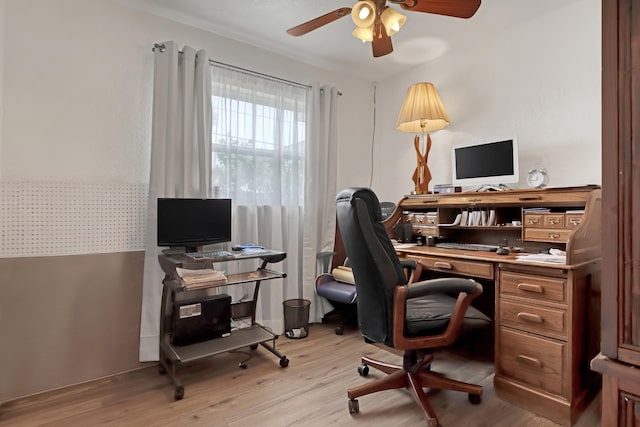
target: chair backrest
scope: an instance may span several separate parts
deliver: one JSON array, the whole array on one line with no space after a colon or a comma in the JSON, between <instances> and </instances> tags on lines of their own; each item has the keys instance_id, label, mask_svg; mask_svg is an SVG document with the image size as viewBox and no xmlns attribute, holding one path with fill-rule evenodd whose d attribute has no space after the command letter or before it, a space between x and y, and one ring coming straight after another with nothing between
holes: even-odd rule
<instances>
[{"instance_id":1,"label":"chair backrest","mask_svg":"<svg viewBox=\"0 0 640 427\"><path fill-rule=\"evenodd\" d=\"M392 345L393 341L393 315L392 310L394 287L406 284L406 277L392 244L381 221L382 217L379 201L374 192L367 188L349 188L340 192L336 199L337 219L347 255L354 274L358 296L357 301L358 320L361 333L369 340Z\"/></svg>"}]
</instances>

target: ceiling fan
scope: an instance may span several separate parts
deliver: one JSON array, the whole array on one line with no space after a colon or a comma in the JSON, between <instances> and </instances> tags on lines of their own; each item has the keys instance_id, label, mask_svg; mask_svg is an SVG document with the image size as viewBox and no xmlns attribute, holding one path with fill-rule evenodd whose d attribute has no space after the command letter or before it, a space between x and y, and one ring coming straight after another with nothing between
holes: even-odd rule
<instances>
[{"instance_id":1,"label":"ceiling fan","mask_svg":"<svg viewBox=\"0 0 640 427\"><path fill-rule=\"evenodd\" d=\"M473 16L481 4L481 0L358 0L353 8L345 7L340 8L287 30L287 33L293 36L301 36L343 17L350 14L357 27L352 34L364 42L368 41L372 43L373 56L378 57L386 55L392 52L393 48L390 36L399 30L406 20L405 16L388 6L386 2L398 5L404 10L442 15L467 19Z\"/></svg>"}]
</instances>

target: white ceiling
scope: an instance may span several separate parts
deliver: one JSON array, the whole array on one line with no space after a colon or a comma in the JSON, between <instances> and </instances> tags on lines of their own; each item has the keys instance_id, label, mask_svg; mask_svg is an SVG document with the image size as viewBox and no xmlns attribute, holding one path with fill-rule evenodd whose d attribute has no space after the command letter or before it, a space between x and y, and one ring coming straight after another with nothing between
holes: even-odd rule
<instances>
[{"instance_id":1,"label":"white ceiling","mask_svg":"<svg viewBox=\"0 0 640 427\"><path fill-rule=\"evenodd\" d=\"M348 15L300 37L294 37L287 34L285 30L341 7L352 7L356 0L120 0L117 1L139 9L287 56L323 68L351 75L357 75L371 81L380 80L436 58L457 45L485 37L493 32L524 22L544 13L548 13L575 0L484 0L475 15L469 19L462 19L415 12L403 12L407 17L407 21L401 31L392 36L394 52L383 57L373 59L370 44L362 42L350 35L355 26Z\"/></svg>"}]
</instances>

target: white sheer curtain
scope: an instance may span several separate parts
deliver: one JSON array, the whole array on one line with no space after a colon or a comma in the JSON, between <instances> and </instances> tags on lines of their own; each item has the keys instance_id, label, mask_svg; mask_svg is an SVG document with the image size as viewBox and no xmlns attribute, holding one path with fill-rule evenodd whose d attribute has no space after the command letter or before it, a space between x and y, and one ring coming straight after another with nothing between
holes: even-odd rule
<instances>
[{"instance_id":1,"label":"white sheer curtain","mask_svg":"<svg viewBox=\"0 0 640 427\"><path fill-rule=\"evenodd\" d=\"M233 199L233 242L238 243L252 243L287 252L287 259L273 268L285 270L287 278L262 283L257 306L257 319L276 333L282 333L284 327L282 301L293 298L305 298L315 302L314 283L316 267L315 254L322 250L331 250L335 225L335 173L336 169L335 148L336 144L335 131L321 131L316 120L327 120L327 126L335 126L336 103L328 103L334 107L331 115L319 113L320 99L335 92L329 88L321 92L317 86L311 89L221 66L212 66L213 139L212 182L216 194ZM235 300L247 298L253 290L247 286L240 289L227 289ZM230 262L226 267L228 273L252 268L239 262ZM318 320L313 308L310 318L312 322ZM330 225L329 235L325 235L326 225ZM331 206L327 206L326 199L331 199Z\"/></svg>"},{"instance_id":2,"label":"white sheer curtain","mask_svg":"<svg viewBox=\"0 0 640 427\"><path fill-rule=\"evenodd\" d=\"M303 276L302 283L309 284L314 284L317 273L317 267L316 257L319 252L333 251L334 245L336 218L337 164L337 129L338 91L335 87L314 85L312 90L313 96L309 110L310 136L306 152L307 178L305 182L305 219L303 251ZM310 321L320 321L324 314L334 309L327 300L316 295L314 286L304 286L302 290L304 298L313 301Z\"/></svg>"},{"instance_id":3,"label":"white sheer curtain","mask_svg":"<svg viewBox=\"0 0 640 427\"><path fill-rule=\"evenodd\" d=\"M158 361L160 305L163 274L158 262L159 249L156 240L157 214L157 197L209 197L211 187L211 87L209 58L205 50L197 51L186 45L180 53L176 42L164 42L163 47L155 48L151 162L146 231L145 256L139 354L140 361Z\"/></svg>"}]
</instances>

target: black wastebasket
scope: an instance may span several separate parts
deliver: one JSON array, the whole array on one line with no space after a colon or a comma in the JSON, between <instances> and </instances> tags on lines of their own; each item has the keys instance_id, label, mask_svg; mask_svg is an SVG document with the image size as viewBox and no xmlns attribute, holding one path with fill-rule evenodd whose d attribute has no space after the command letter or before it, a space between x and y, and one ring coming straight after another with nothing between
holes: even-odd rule
<instances>
[{"instance_id":1,"label":"black wastebasket","mask_svg":"<svg viewBox=\"0 0 640 427\"><path fill-rule=\"evenodd\" d=\"M288 338L297 339L304 338L308 335L309 317L310 306L311 302L305 299L291 299L283 301L284 317L284 322L285 336Z\"/></svg>"}]
</instances>

